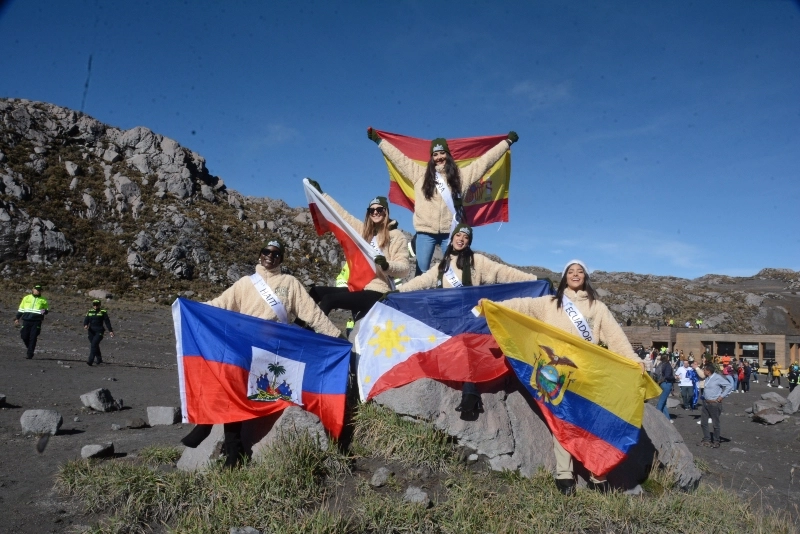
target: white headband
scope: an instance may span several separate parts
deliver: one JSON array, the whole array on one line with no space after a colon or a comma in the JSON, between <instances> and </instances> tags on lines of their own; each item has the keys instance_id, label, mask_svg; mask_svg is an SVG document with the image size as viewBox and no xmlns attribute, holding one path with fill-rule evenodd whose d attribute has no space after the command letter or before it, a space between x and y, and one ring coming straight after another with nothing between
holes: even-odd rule
<instances>
[{"instance_id":1,"label":"white headband","mask_svg":"<svg viewBox=\"0 0 800 534\"><path fill-rule=\"evenodd\" d=\"M584 272L588 274L588 270L585 264L585 263L580 260L576 259L574 259L567 262L567 263L564 267L562 273L562 277L565 276L570 266L574 264L578 264L579 265L583 268Z\"/></svg>"}]
</instances>

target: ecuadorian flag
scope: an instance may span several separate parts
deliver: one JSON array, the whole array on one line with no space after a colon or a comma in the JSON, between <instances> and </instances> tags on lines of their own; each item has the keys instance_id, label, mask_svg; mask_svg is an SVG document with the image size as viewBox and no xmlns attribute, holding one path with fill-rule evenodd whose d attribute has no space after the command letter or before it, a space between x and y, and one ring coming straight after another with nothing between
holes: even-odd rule
<instances>
[{"instance_id":1,"label":"ecuadorian flag","mask_svg":"<svg viewBox=\"0 0 800 534\"><path fill-rule=\"evenodd\" d=\"M595 475L605 475L621 462L638 440L641 427L645 400L659 395L661 391L657 384L634 362L562 330L484 299L479 306L485 316L491 332L519 379L529 391L541 409L549 427L563 447Z\"/></svg>"},{"instance_id":2,"label":"ecuadorian flag","mask_svg":"<svg viewBox=\"0 0 800 534\"><path fill-rule=\"evenodd\" d=\"M480 180L470 186L463 199L463 205L467 223L471 226L479 226L499 222L508 222L508 201L511 170L511 155L509 150L487 172ZM508 133L501 135L452 139L447 140L452 156L460 168L466 166L508 137ZM384 131L376 130L380 136L422 167L426 167L430 158L430 140L420 139ZM389 201L413 211L415 201L413 184L409 178L402 175L388 159L384 158L388 167L390 179Z\"/></svg>"}]
</instances>

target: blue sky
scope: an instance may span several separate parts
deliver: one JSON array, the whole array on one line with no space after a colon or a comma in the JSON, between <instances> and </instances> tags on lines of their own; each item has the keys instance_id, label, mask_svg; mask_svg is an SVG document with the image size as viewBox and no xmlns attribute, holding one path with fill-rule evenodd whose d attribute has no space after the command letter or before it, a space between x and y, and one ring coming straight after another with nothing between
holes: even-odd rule
<instances>
[{"instance_id":1,"label":"blue sky","mask_svg":"<svg viewBox=\"0 0 800 534\"><path fill-rule=\"evenodd\" d=\"M0 6L0 96L46 101L84 111L101 121L126 129L143 125L205 156L209 170L242 194L281 198L296 207L305 203L300 179L311 176L353 213L361 214L368 199L388 191L388 174L378 148L366 138L366 126L423 138L476 136L518 131L521 140L513 147L510 222L477 230L474 247L498 254L511 263L560 269L567 260L578 256L594 269L694 277L709 273L748 276L767 266L800 269L800 2L788 0L541 2L105 2L18 0ZM411 213L395 206L391 214L412 231ZM89 57L92 66L84 103Z\"/></svg>"}]
</instances>

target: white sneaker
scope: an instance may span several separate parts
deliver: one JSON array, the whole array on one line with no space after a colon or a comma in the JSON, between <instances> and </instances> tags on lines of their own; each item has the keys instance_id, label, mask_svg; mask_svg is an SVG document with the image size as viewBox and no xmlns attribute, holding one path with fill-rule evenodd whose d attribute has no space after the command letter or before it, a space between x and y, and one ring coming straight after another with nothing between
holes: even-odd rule
<instances>
[{"instance_id":1,"label":"white sneaker","mask_svg":"<svg viewBox=\"0 0 800 534\"><path fill-rule=\"evenodd\" d=\"M701 425L701 421L697 421L697 424L700 425Z\"/></svg>"},{"instance_id":2,"label":"white sneaker","mask_svg":"<svg viewBox=\"0 0 800 534\"><path fill-rule=\"evenodd\" d=\"M779 386L781 385L777 386L777 388L782 389L783 389L783 386Z\"/></svg>"},{"instance_id":3,"label":"white sneaker","mask_svg":"<svg viewBox=\"0 0 800 534\"><path fill-rule=\"evenodd\" d=\"M670 420L670 423L673 424L674 424L674 420Z\"/></svg>"},{"instance_id":4,"label":"white sneaker","mask_svg":"<svg viewBox=\"0 0 800 534\"><path fill-rule=\"evenodd\" d=\"M709 424L712 424L713 422L711 418L709 418L708 421Z\"/></svg>"}]
</instances>

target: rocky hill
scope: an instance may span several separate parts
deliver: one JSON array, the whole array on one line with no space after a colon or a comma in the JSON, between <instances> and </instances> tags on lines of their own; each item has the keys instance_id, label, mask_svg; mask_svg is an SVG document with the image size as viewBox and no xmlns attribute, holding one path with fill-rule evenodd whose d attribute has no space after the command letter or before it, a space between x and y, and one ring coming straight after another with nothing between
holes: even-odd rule
<instances>
[{"instance_id":1,"label":"rocky hill","mask_svg":"<svg viewBox=\"0 0 800 534\"><path fill-rule=\"evenodd\" d=\"M307 207L291 208L281 200L246 197L226 187L222 179L210 173L202 156L143 126L124 131L104 124L84 114L50 104L17 99L0 100L0 285L17 291L37 280L62 292L82 292L101 287L121 296L169 302L175 295L189 292L197 298L210 297L253 268L259 249L271 237L281 237L290 249L284 267L307 285L332 283L344 256L332 235L316 236ZM633 324L661 324L673 317L678 324L700 317L704 325L720 332L739 332L800 334L800 272L766 268L750 279L708 275L693 280L631 273L591 273L595 286L621 322L630 318ZM557 281L560 274L538 267L522 269Z\"/></svg>"}]
</instances>

